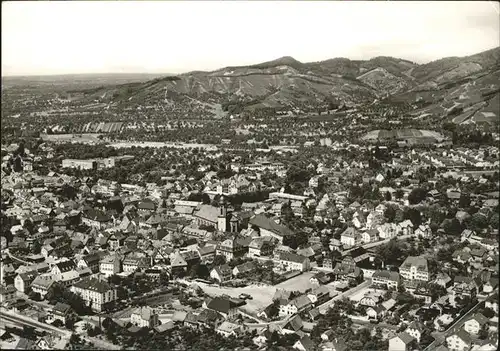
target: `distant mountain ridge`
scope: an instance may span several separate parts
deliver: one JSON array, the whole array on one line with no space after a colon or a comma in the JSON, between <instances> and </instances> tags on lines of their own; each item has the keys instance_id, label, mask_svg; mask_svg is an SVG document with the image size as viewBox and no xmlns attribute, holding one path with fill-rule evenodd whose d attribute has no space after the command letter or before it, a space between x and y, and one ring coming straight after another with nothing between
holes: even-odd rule
<instances>
[{"instance_id":1,"label":"distant mountain ridge","mask_svg":"<svg viewBox=\"0 0 500 351\"><path fill-rule=\"evenodd\" d=\"M407 96L416 99L415 94L422 91L433 91L443 89L469 77L474 80L474 75L487 74L494 74L500 65L500 47L465 57L450 57L423 64L419 64L403 59L381 56L366 60L352 60L345 58L337 58L316 62L303 63L289 56L253 65L225 67L214 71L195 71L143 82L110 86L88 92L83 92L82 98L98 100L112 105L136 106L142 104L155 106L160 105L168 114L168 108L182 108L184 104L209 106L213 110L218 104L233 113L270 108L278 110L313 110L317 107L339 104L349 105L372 102L377 99L389 96ZM499 87L492 83L488 87L469 84L466 91L486 89L494 90Z\"/></svg>"}]
</instances>

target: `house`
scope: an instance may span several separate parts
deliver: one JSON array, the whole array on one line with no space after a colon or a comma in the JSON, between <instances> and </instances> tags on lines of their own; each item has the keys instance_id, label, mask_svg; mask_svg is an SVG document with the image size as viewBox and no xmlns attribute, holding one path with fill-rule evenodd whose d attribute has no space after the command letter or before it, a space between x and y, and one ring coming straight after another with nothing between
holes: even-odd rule
<instances>
[{"instance_id":1,"label":"house","mask_svg":"<svg viewBox=\"0 0 500 351\"><path fill-rule=\"evenodd\" d=\"M309 282L313 285L317 286L327 284L331 282L333 278L331 274L328 274L322 271L321 271L317 273L312 277L310 278Z\"/></svg>"},{"instance_id":2,"label":"house","mask_svg":"<svg viewBox=\"0 0 500 351\"><path fill-rule=\"evenodd\" d=\"M464 351L469 350L472 345L472 339L469 333L464 330L465 329L460 329L460 330L454 333L447 337L446 338L446 343L449 350L454 351Z\"/></svg>"},{"instance_id":3,"label":"house","mask_svg":"<svg viewBox=\"0 0 500 351\"><path fill-rule=\"evenodd\" d=\"M254 271L256 267L256 263L252 261L250 261L239 265L233 268L232 272L233 276L237 277L239 276L243 276L248 273Z\"/></svg>"},{"instance_id":4,"label":"house","mask_svg":"<svg viewBox=\"0 0 500 351\"><path fill-rule=\"evenodd\" d=\"M228 281L232 279L232 275L233 273L230 267L226 264L223 265L214 267L211 271L210 273L210 277L216 280L220 282L218 283L223 283Z\"/></svg>"},{"instance_id":5,"label":"house","mask_svg":"<svg viewBox=\"0 0 500 351\"><path fill-rule=\"evenodd\" d=\"M370 291L363 296L359 302L360 306L369 306L373 307L377 305L380 305L382 301L382 293L378 292Z\"/></svg>"},{"instance_id":6,"label":"house","mask_svg":"<svg viewBox=\"0 0 500 351\"><path fill-rule=\"evenodd\" d=\"M127 273L131 273L135 272L140 269L144 269L148 267L149 267L149 260L145 257L129 256L124 259L122 264L123 270L123 272Z\"/></svg>"},{"instance_id":7,"label":"house","mask_svg":"<svg viewBox=\"0 0 500 351\"><path fill-rule=\"evenodd\" d=\"M144 199L144 200L140 202L137 206L138 212L140 213L147 214L151 214L156 211L156 204L153 200L149 199Z\"/></svg>"},{"instance_id":8,"label":"house","mask_svg":"<svg viewBox=\"0 0 500 351\"><path fill-rule=\"evenodd\" d=\"M306 257L294 253L286 252L282 252L279 256L279 262L282 269L286 271L300 271L304 272L310 270L310 260Z\"/></svg>"},{"instance_id":9,"label":"house","mask_svg":"<svg viewBox=\"0 0 500 351\"><path fill-rule=\"evenodd\" d=\"M306 316L309 321L313 322L317 320L321 315L318 307L316 307L308 311L307 312Z\"/></svg>"},{"instance_id":10,"label":"house","mask_svg":"<svg viewBox=\"0 0 500 351\"><path fill-rule=\"evenodd\" d=\"M112 288L107 282L97 279L93 278L90 278L81 280L73 285L70 289L73 293L80 295L84 300L93 310L99 312L103 310L106 306L112 303L117 300L117 293L116 289Z\"/></svg>"},{"instance_id":11,"label":"house","mask_svg":"<svg viewBox=\"0 0 500 351\"><path fill-rule=\"evenodd\" d=\"M468 333L474 335L478 335L478 334L482 327L486 325L489 321L484 315L478 312L479 313L476 313L464 323L464 330Z\"/></svg>"},{"instance_id":12,"label":"house","mask_svg":"<svg viewBox=\"0 0 500 351\"><path fill-rule=\"evenodd\" d=\"M320 305L329 300L330 298L330 291L327 286L322 285L312 290L311 292L307 293L307 296L312 303L316 305Z\"/></svg>"},{"instance_id":13,"label":"house","mask_svg":"<svg viewBox=\"0 0 500 351\"><path fill-rule=\"evenodd\" d=\"M206 245L202 247L198 247L197 250L199 256L202 263L211 263L215 257L216 249L216 247L211 245Z\"/></svg>"},{"instance_id":14,"label":"house","mask_svg":"<svg viewBox=\"0 0 500 351\"><path fill-rule=\"evenodd\" d=\"M95 273L99 272L100 268L100 261L101 257L102 256L97 253L92 253L94 254L89 254L80 259L77 263L77 267L80 268L88 268L93 272L91 273Z\"/></svg>"},{"instance_id":15,"label":"house","mask_svg":"<svg viewBox=\"0 0 500 351\"><path fill-rule=\"evenodd\" d=\"M464 276L456 276L453 283L452 290L452 294L450 298L450 302L454 303L456 297L468 297L473 298L477 295L478 291L478 287L476 282L473 278Z\"/></svg>"},{"instance_id":16,"label":"house","mask_svg":"<svg viewBox=\"0 0 500 351\"><path fill-rule=\"evenodd\" d=\"M313 342L309 336L307 335L305 335L293 345L293 349L299 350L302 351L313 351L315 348L315 346Z\"/></svg>"},{"instance_id":17,"label":"house","mask_svg":"<svg viewBox=\"0 0 500 351\"><path fill-rule=\"evenodd\" d=\"M289 319L283 327L282 330L282 334L289 334L300 333L302 328L303 328L304 324L300 316L298 315L294 315L293 317Z\"/></svg>"},{"instance_id":18,"label":"house","mask_svg":"<svg viewBox=\"0 0 500 351\"><path fill-rule=\"evenodd\" d=\"M416 339L417 343L420 343L420 341L425 329L423 324L417 321L413 321L407 328L405 331L407 333L411 336Z\"/></svg>"},{"instance_id":19,"label":"house","mask_svg":"<svg viewBox=\"0 0 500 351\"><path fill-rule=\"evenodd\" d=\"M112 255L105 257L100 261L99 266L99 272L105 276L106 277L108 277L121 272L121 260L119 256L117 255Z\"/></svg>"},{"instance_id":20,"label":"house","mask_svg":"<svg viewBox=\"0 0 500 351\"><path fill-rule=\"evenodd\" d=\"M400 223L399 222L400 231L401 229L401 234L404 236L413 234L413 223L410 221L412 220L407 219Z\"/></svg>"},{"instance_id":21,"label":"house","mask_svg":"<svg viewBox=\"0 0 500 351\"><path fill-rule=\"evenodd\" d=\"M429 272L427 259L421 256L408 256L405 260L400 267L400 274L404 279L408 280L429 281L430 277L430 272Z\"/></svg>"},{"instance_id":22,"label":"house","mask_svg":"<svg viewBox=\"0 0 500 351\"><path fill-rule=\"evenodd\" d=\"M349 227L341 233L341 240L340 238L341 243L347 247L350 247L355 246L356 243L359 235L354 227Z\"/></svg>"},{"instance_id":23,"label":"house","mask_svg":"<svg viewBox=\"0 0 500 351\"><path fill-rule=\"evenodd\" d=\"M174 330L176 327L174 321L170 320L171 321L167 321L162 324L159 325L154 328L155 332L159 333L160 334Z\"/></svg>"},{"instance_id":24,"label":"house","mask_svg":"<svg viewBox=\"0 0 500 351\"><path fill-rule=\"evenodd\" d=\"M377 305L373 306L369 306L366 310L366 312L368 319L374 320L378 320L382 318L385 315L386 311L384 307L380 305Z\"/></svg>"},{"instance_id":25,"label":"house","mask_svg":"<svg viewBox=\"0 0 500 351\"><path fill-rule=\"evenodd\" d=\"M31 272L27 272L19 274L15 277L14 281L14 285L17 290L18 291L22 293L28 293L29 289L31 288L31 284L38 275L38 271L29 271Z\"/></svg>"},{"instance_id":26,"label":"house","mask_svg":"<svg viewBox=\"0 0 500 351\"><path fill-rule=\"evenodd\" d=\"M488 308L492 309L497 315L499 312L498 293L495 293L487 298L485 302L485 307Z\"/></svg>"},{"instance_id":27,"label":"house","mask_svg":"<svg viewBox=\"0 0 500 351\"><path fill-rule=\"evenodd\" d=\"M484 260L487 256L487 252L486 248L482 247L475 247L471 249L470 254L473 260L477 262L480 262Z\"/></svg>"},{"instance_id":28,"label":"house","mask_svg":"<svg viewBox=\"0 0 500 351\"><path fill-rule=\"evenodd\" d=\"M312 303L310 299L305 295L300 295L292 300L285 304L280 304L280 308L279 313L280 316L289 316L300 313L311 307L312 307Z\"/></svg>"},{"instance_id":29,"label":"house","mask_svg":"<svg viewBox=\"0 0 500 351\"><path fill-rule=\"evenodd\" d=\"M115 251L119 248L124 246L125 240L126 239L125 235L121 232L114 232L108 237L107 242L108 246L110 250Z\"/></svg>"},{"instance_id":30,"label":"house","mask_svg":"<svg viewBox=\"0 0 500 351\"><path fill-rule=\"evenodd\" d=\"M385 240L386 239L390 239L395 237L399 234L400 230L400 226L394 223L383 223L385 224L377 225L376 228L377 232L378 230L378 235L381 239Z\"/></svg>"},{"instance_id":31,"label":"house","mask_svg":"<svg viewBox=\"0 0 500 351\"><path fill-rule=\"evenodd\" d=\"M188 265L188 264L182 255L178 252L177 251L174 255L173 259L171 259L171 268L172 274L176 274L179 272L183 271L187 271Z\"/></svg>"},{"instance_id":32,"label":"house","mask_svg":"<svg viewBox=\"0 0 500 351\"><path fill-rule=\"evenodd\" d=\"M54 283L55 282L54 277L52 274L43 274L36 277L31 284L31 288L33 292L39 293L42 298L45 296L50 288Z\"/></svg>"},{"instance_id":33,"label":"house","mask_svg":"<svg viewBox=\"0 0 500 351\"><path fill-rule=\"evenodd\" d=\"M207 309L215 311L219 313L226 319L235 317L238 313L237 308L237 304L230 299L223 297L216 297L210 301L207 305Z\"/></svg>"},{"instance_id":34,"label":"house","mask_svg":"<svg viewBox=\"0 0 500 351\"><path fill-rule=\"evenodd\" d=\"M470 253L467 251L461 250L457 250L453 252L452 256L452 260L453 260L459 263L464 264L469 262L472 261L472 257Z\"/></svg>"},{"instance_id":35,"label":"house","mask_svg":"<svg viewBox=\"0 0 500 351\"><path fill-rule=\"evenodd\" d=\"M349 351L349 348L346 343L343 339L334 337L333 336L329 338L333 339L323 344L323 351ZM325 333L321 335L323 336Z\"/></svg>"},{"instance_id":36,"label":"house","mask_svg":"<svg viewBox=\"0 0 500 351\"><path fill-rule=\"evenodd\" d=\"M362 233L362 239L364 243L368 243L377 241L378 239L378 231L374 229L370 229Z\"/></svg>"},{"instance_id":37,"label":"house","mask_svg":"<svg viewBox=\"0 0 500 351\"><path fill-rule=\"evenodd\" d=\"M254 227L258 228L260 233L261 237L270 236L277 239L282 244L284 236L290 236L294 235L293 231L287 227L278 223L272 219L267 217L265 214L261 213L256 215L249 220L249 227Z\"/></svg>"},{"instance_id":38,"label":"house","mask_svg":"<svg viewBox=\"0 0 500 351\"><path fill-rule=\"evenodd\" d=\"M241 257L245 254L247 250L240 240L236 238L231 238L225 240L218 245L216 251L216 255L220 255L225 257L227 261L229 261L235 258Z\"/></svg>"},{"instance_id":39,"label":"house","mask_svg":"<svg viewBox=\"0 0 500 351\"><path fill-rule=\"evenodd\" d=\"M225 337L236 336L241 330L241 326L237 324L226 321L224 321L220 326L216 328L216 333L217 333Z\"/></svg>"},{"instance_id":40,"label":"house","mask_svg":"<svg viewBox=\"0 0 500 351\"><path fill-rule=\"evenodd\" d=\"M63 273L66 273L71 271L76 270L77 266L75 262L72 260L64 260L66 261L59 262L54 265L51 270L51 273L56 281L61 281Z\"/></svg>"},{"instance_id":41,"label":"house","mask_svg":"<svg viewBox=\"0 0 500 351\"><path fill-rule=\"evenodd\" d=\"M373 274L371 278L373 284L377 284L385 286L388 289L392 288L393 289L397 290L399 285L400 280L400 276L398 272L383 270L378 270Z\"/></svg>"},{"instance_id":42,"label":"house","mask_svg":"<svg viewBox=\"0 0 500 351\"><path fill-rule=\"evenodd\" d=\"M81 217L82 223L88 225L89 227L93 227L97 229L105 229L111 225L112 225L112 218L104 212L97 210L93 208L88 209L84 210Z\"/></svg>"},{"instance_id":43,"label":"house","mask_svg":"<svg viewBox=\"0 0 500 351\"><path fill-rule=\"evenodd\" d=\"M6 303L10 301L13 301L16 297L16 289L14 286L10 285L6 286L2 285L0 285L0 304Z\"/></svg>"},{"instance_id":44,"label":"house","mask_svg":"<svg viewBox=\"0 0 500 351\"><path fill-rule=\"evenodd\" d=\"M138 308L133 311L130 318L130 322L134 325L143 328L143 327L150 328L154 328L159 325L159 316L157 312L153 309L148 306L144 306L139 308Z\"/></svg>"},{"instance_id":45,"label":"house","mask_svg":"<svg viewBox=\"0 0 500 351\"><path fill-rule=\"evenodd\" d=\"M21 337L18 342L15 348L15 349L24 350L31 350L35 349L36 340L29 339L27 338Z\"/></svg>"},{"instance_id":46,"label":"house","mask_svg":"<svg viewBox=\"0 0 500 351\"><path fill-rule=\"evenodd\" d=\"M389 340L389 346L388 350L391 351L409 351L414 349L411 346L416 340L406 332L401 332L394 337L390 339Z\"/></svg>"},{"instance_id":47,"label":"house","mask_svg":"<svg viewBox=\"0 0 500 351\"><path fill-rule=\"evenodd\" d=\"M429 225L427 224L422 224L415 230L414 235L418 237L428 238L428 239L432 237L432 231Z\"/></svg>"},{"instance_id":48,"label":"house","mask_svg":"<svg viewBox=\"0 0 500 351\"><path fill-rule=\"evenodd\" d=\"M248 257L264 257L271 256L274 248L274 241L273 237L269 236L264 236L262 237L254 238L250 243L248 249Z\"/></svg>"},{"instance_id":49,"label":"house","mask_svg":"<svg viewBox=\"0 0 500 351\"><path fill-rule=\"evenodd\" d=\"M55 306L52 309L50 314L54 320L58 319L59 320L63 323L67 323L66 322L67 317L71 314L71 308L68 304L57 302Z\"/></svg>"},{"instance_id":50,"label":"house","mask_svg":"<svg viewBox=\"0 0 500 351\"><path fill-rule=\"evenodd\" d=\"M450 276L448 274L440 272L441 273L438 273L434 281L434 283L443 287L446 288L450 287L452 284L452 280Z\"/></svg>"}]
</instances>

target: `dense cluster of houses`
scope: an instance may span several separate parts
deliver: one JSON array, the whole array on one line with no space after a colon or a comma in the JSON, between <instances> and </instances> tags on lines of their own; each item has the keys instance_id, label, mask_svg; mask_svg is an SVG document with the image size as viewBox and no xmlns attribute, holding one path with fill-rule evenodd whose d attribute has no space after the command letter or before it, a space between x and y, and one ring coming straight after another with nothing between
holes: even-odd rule
<instances>
[{"instance_id":1,"label":"dense cluster of houses","mask_svg":"<svg viewBox=\"0 0 500 351\"><path fill-rule=\"evenodd\" d=\"M412 176L422 167L447 167L454 170L440 171L427 181L433 184L453 178L456 184L443 193L435 189L426 192L422 205L438 204L443 198L456 206L461 200L461 184L488 184L490 171L498 166L495 149L470 150L457 148L440 154L436 151L402 153L394 156L384 170L371 173L366 161L339 159L333 164L311 162L306 168L313 175L306 180L303 194L290 194L278 181L264 182L261 177L271 173L279 180L287 176L287 169L282 161L258 160L251 164L232 162L229 167L237 174L220 179L215 172L202 165L197 171L206 173L200 181L193 181L184 175L165 178L166 186L149 183L142 186L66 175L63 168L96 168L95 160L64 160L60 173L51 172L44 176L34 173L27 159L25 171L2 175L2 221L8 224L9 235L2 236L2 254L0 299L3 304L15 301L19 295L29 299L34 292L43 298L56 283L80 296L96 312L104 311L118 300L117 288L107 281L113 275L126 276L141 272L154 278L164 271L171 277L184 276L199 264L211 266L206 279L224 285L248 276L263 262L271 262L275 274L290 277L314 270L310 283L315 287L302 294L281 290L274 296L277 306L272 305L259 312L257 318L271 319L270 312L276 307L278 317L288 320L281 333L296 333L301 337L297 349L310 349L308 330L321 315L318 306L335 297L328 285L334 282L339 293L368 280L376 289L367 293L358 302L367 320L386 321L399 309L394 298L380 292L404 290L434 309L440 309L439 316L447 315L441 308L457 308L465 298L490 298L498 289L498 229L489 227L477 233L467 228L456 238L462 245L452 253L451 262L441 262L438 268L429 265L438 250L450 244L440 244L420 255L410 256L391 266L375 252L377 247L390 241L406 240L435 242L444 232L445 224L433 229L429 220L414 224L411 219L387 220L388 207L400 210L410 205L411 192L419 187L420 181ZM223 336L240 334L244 329L235 317L240 311L242 300L221 296L206 301L202 309L184 314L176 313L174 321L185 325L210 326ZM474 337L485 323L492 326L492 320L477 312L460 330L446 338L449 348L463 351L474 346ZM353 201L349 187L340 182L349 174L361 174L359 186L369 184L383 194L384 199L373 201ZM137 328L148 327L166 331L173 324L159 325L157 311L145 305L134 311L129 321ZM411 323L405 330L390 339L389 350L406 349L415 339L419 344L422 330L417 323ZM479 207L477 214L489 220L498 205L498 196L477 194L470 199ZM230 196L267 192L267 198L235 205L230 202ZM290 214L306 223L300 230L283 219ZM289 243L301 233L306 233L307 241L296 248ZM54 318L65 318L65 306L54 306ZM461 223L471 216L462 208L454 216ZM436 296L428 284L440 285L447 293ZM453 263L461 264L465 271L449 276ZM328 335L321 335L324 345L338 343ZM482 167L480 172L466 171L465 166ZM399 172L388 184L388 171ZM109 161L99 167L113 167L115 161ZM255 340L262 343L264 332ZM225 262L213 263L222 257ZM228 263L243 260L237 264Z\"/></svg>"}]
</instances>

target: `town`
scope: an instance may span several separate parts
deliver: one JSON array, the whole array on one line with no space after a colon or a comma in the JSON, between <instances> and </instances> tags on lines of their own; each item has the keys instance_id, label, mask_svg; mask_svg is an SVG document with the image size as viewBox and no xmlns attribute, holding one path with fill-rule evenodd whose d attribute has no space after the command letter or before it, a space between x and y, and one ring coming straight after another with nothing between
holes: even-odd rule
<instances>
[{"instance_id":1,"label":"town","mask_svg":"<svg viewBox=\"0 0 500 351\"><path fill-rule=\"evenodd\" d=\"M2 2L2 36L0 256L0 349L32 350L325 351L491 351L498 349L499 308L500 78L498 2L452 2L371 2L313 1L272 2L258 1L209 2L144 1L18 2Z\"/></svg>"},{"instance_id":2,"label":"town","mask_svg":"<svg viewBox=\"0 0 500 351\"><path fill-rule=\"evenodd\" d=\"M491 145L454 145L444 137L432 144L420 140L418 130L400 130L401 142L370 141L373 131L351 142L348 136L334 142L317 142L280 149L239 147L222 142L212 148L192 147L182 142L158 146L117 147L104 135L100 144L29 137L2 147L2 212L1 313L6 322L1 338L3 347L133 349L203 349L215 345L228 349L271 349L275 347L302 350L494 350L498 345L498 147ZM310 129L323 129L323 122L309 120ZM32 328L31 334L14 332L21 325ZM231 121L224 128L245 128Z\"/></svg>"}]
</instances>

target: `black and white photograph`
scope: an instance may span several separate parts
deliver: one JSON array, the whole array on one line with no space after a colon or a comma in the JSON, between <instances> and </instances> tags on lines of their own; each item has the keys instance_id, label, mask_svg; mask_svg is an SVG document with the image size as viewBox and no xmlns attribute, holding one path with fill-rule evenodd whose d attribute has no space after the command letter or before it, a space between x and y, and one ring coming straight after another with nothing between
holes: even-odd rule
<instances>
[{"instance_id":1,"label":"black and white photograph","mask_svg":"<svg viewBox=\"0 0 500 351\"><path fill-rule=\"evenodd\" d=\"M500 2L496 1L2 1L1 6L1 97L0 350L342 351L496 351L499 345Z\"/></svg>"}]
</instances>

